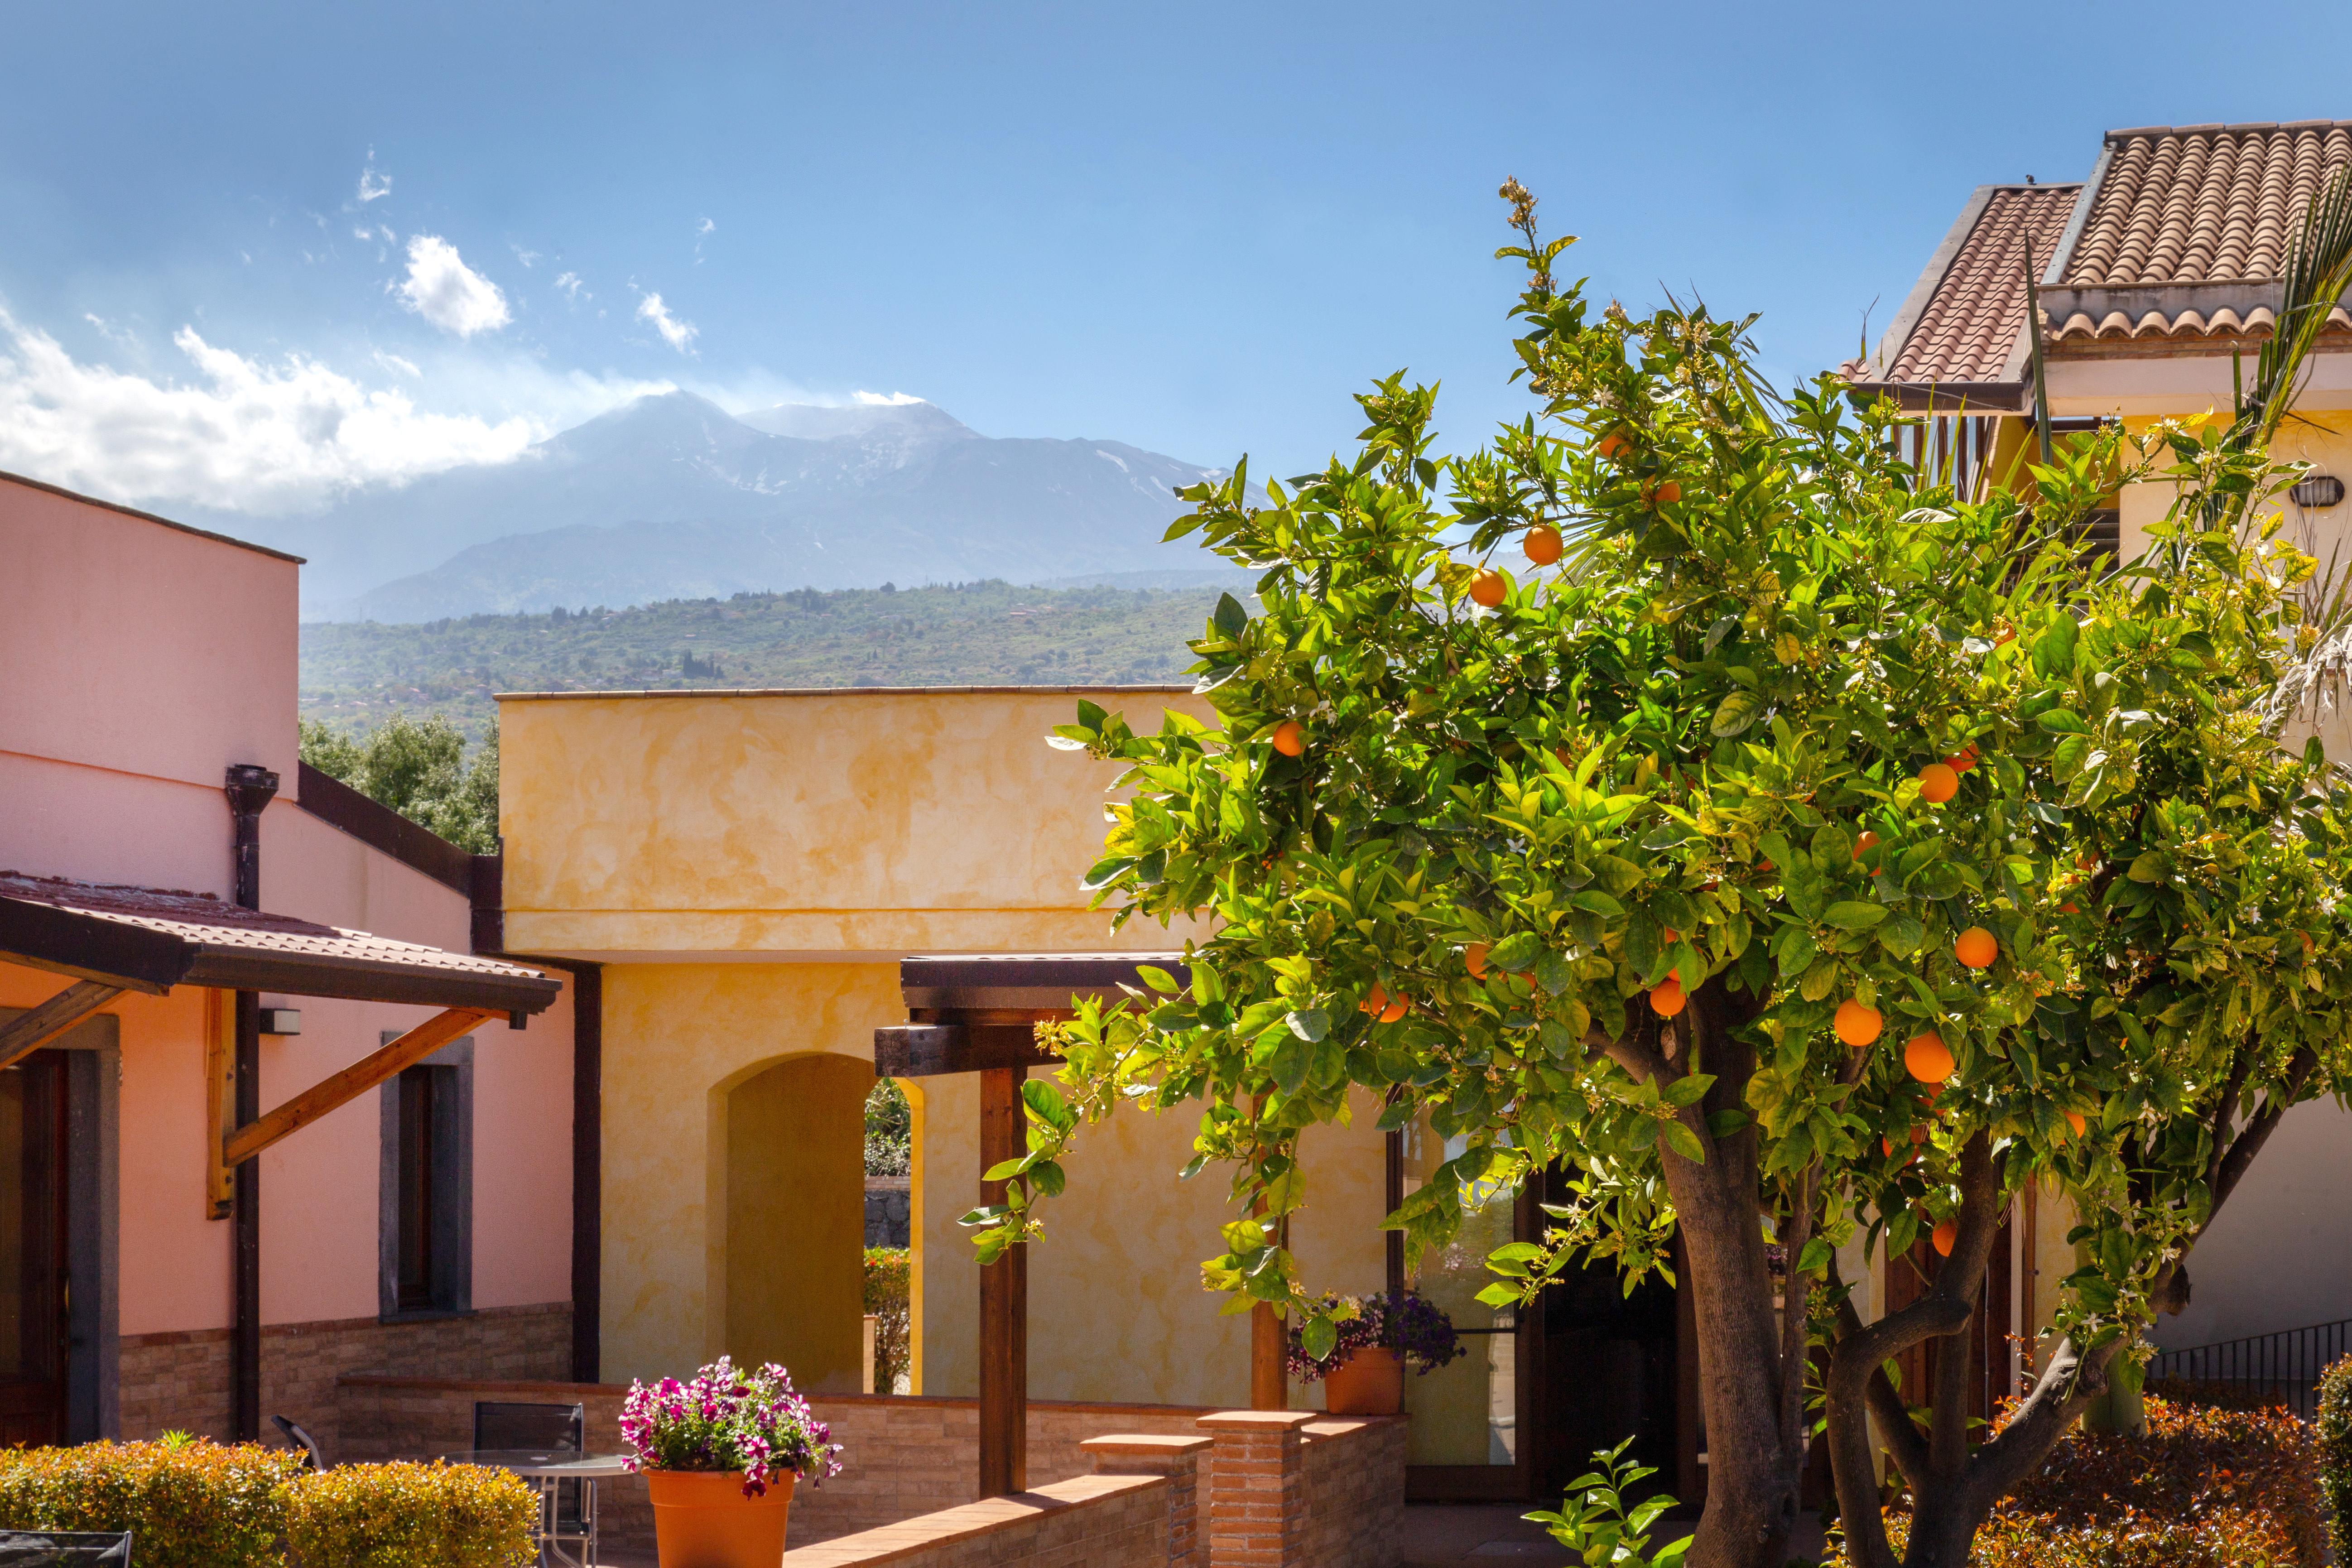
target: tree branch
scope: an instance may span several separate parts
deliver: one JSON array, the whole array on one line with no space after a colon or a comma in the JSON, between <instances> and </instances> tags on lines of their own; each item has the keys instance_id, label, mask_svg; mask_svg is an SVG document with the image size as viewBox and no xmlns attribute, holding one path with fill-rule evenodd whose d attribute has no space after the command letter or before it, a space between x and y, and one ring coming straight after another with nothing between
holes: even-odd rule
<instances>
[{"instance_id":1,"label":"tree branch","mask_svg":"<svg viewBox=\"0 0 2352 1568\"><path fill-rule=\"evenodd\" d=\"M1964 1505L1980 1518L2037 1468L2086 1405L2107 1387L2107 1369L2126 1342L2120 1337L2083 1353L2070 1338L2061 1342L2036 1384L1998 1435L1977 1449L1967 1462Z\"/></svg>"},{"instance_id":2,"label":"tree branch","mask_svg":"<svg viewBox=\"0 0 2352 1568\"><path fill-rule=\"evenodd\" d=\"M2230 1073L2216 1108L2212 1122L2212 1144L2205 1181L2209 1195L2216 1186L2238 1108L2239 1100L2252 1063L2256 1044L2249 1039L2233 1053Z\"/></svg>"},{"instance_id":3,"label":"tree branch","mask_svg":"<svg viewBox=\"0 0 2352 1568\"><path fill-rule=\"evenodd\" d=\"M1999 1176L1991 1156L1989 1134L1979 1130L1960 1150L1961 1211L1952 1251L1938 1269L1930 1292L1959 1303L1972 1318L2002 1216ZM1938 1479L1956 1479L1962 1471L1968 1452L1967 1382L1969 1358L1963 1352L1940 1356L1931 1423L1930 1469Z\"/></svg>"},{"instance_id":4,"label":"tree branch","mask_svg":"<svg viewBox=\"0 0 2352 1568\"><path fill-rule=\"evenodd\" d=\"M2210 1205L2204 1227L2209 1227L2287 1110L2298 1101L2316 1065L2316 1050L2306 1044L2290 1060L2286 1080L2278 1092L2266 1096L2263 1106L2230 1146L2227 1155L2216 1162L2216 1173L2209 1190Z\"/></svg>"}]
</instances>

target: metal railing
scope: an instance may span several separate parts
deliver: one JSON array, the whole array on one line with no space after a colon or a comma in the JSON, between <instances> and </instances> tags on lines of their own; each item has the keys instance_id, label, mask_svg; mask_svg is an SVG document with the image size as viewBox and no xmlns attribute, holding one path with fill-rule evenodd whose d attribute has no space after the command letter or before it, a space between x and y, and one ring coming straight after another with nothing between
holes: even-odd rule
<instances>
[{"instance_id":1,"label":"metal railing","mask_svg":"<svg viewBox=\"0 0 2352 1568\"><path fill-rule=\"evenodd\" d=\"M2149 1363L2148 1383L2169 1384L2191 1398L2204 1389L2232 1403L2282 1404L2304 1420L2315 1420L2317 1413L2317 1383L2323 1370L2352 1351L2352 1319L2191 1348L2160 1352Z\"/></svg>"}]
</instances>

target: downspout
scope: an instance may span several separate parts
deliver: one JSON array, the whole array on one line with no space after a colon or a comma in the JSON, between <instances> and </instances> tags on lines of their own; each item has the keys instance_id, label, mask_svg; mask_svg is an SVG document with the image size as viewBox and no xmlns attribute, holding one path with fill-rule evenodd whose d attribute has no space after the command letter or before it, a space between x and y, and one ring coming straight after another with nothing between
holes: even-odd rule
<instances>
[{"instance_id":1,"label":"downspout","mask_svg":"<svg viewBox=\"0 0 2352 1568\"><path fill-rule=\"evenodd\" d=\"M259 1160L247 1159L234 1173L231 1365L231 1436L236 1441L253 1442L260 1439L260 1262ZM278 789L278 774L255 764L233 764L226 771L225 787L232 815L233 900L241 909L259 909L259 828L261 815ZM258 993L240 990L235 994L234 1122L238 1129L259 1119L259 1023Z\"/></svg>"}]
</instances>

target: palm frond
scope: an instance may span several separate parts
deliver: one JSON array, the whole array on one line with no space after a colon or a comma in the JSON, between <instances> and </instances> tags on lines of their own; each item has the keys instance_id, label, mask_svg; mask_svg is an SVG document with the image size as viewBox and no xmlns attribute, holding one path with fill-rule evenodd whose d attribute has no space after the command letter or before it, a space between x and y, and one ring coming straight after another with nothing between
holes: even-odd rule
<instances>
[{"instance_id":1,"label":"palm frond","mask_svg":"<svg viewBox=\"0 0 2352 1568\"><path fill-rule=\"evenodd\" d=\"M2347 165L2311 198L2286 260L2282 301L2271 338L2261 348L2252 387L2246 393L2232 434L2267 447L2300 389L2297 383L2305 362L2326 326L2332 310L2352 285L2352 165Z\"/></svg>"}]
</instances>

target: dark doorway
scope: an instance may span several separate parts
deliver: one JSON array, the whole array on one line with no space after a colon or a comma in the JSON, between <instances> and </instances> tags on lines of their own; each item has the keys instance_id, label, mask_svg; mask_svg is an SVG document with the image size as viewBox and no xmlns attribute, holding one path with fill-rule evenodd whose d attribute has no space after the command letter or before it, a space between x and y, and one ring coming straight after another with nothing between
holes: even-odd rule
<instances>
[{"instance_id":1,"label":"dark doorway","mask_svg":"<svg viewBox=\"0 0 2352 1568\"><path fill-rule=\"evenodd\" d=\"M2012 1333L2012 1209L1997 1233L1975 1310L1964 1335L1927 1341L1896 1357L1902 1397L1907 1405L1932 1405L1938 1367L1944 1356L1958 1352L1969 1358L1968 1414L1971 1420L1991 1423L2002 1401L2014 1392ZM1924 1238L1901 1258L1888 1258L1886 1268L1886 1311L1898 1311L1926 1294L1944 1263Z\"/></svg>"},{"instance_id":2,"label":"dark doorway","mask_svg":"<svg viewBox=\"0 0 2352 1568\"><path fill-rule=\"evenodd\" d=\"M52 1444L64 1440L67 1392L67 1098L64 1052L45 1049L0 1072L0 1446Z\"/></svg>"},{"instance_id":3,"label":"dark doorway","mask_svg":"<svg viewBox=\"0 0 2352 1568\"><path fill-rule=\"evenodd\" d=\"M1535 1484L1538 1497L1552 1498L1589 1468L1591 1455L1632 1437L1626 1457L1658 1471L1642 1484L1639 1496L1677 1485L1680 1390L1676 1352L1678 1321L1675 1289L1654 1275L1627 1294L1617 1268L1605 1261L1569 1272L1544 1292L1541 1310L1543 1388L1534 1412L1539 1433ZM1544 1202L1559 1205L1568 1201L1567 1174L1556 1169L1546 1173Z\"/></svg>"}]
</instances>

